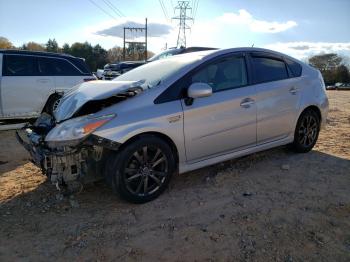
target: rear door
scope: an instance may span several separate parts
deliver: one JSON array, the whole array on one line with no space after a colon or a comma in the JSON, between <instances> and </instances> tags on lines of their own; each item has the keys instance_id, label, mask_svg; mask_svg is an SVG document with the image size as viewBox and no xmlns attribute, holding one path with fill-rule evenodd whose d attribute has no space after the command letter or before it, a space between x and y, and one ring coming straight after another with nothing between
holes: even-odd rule
<instances>
[{"instance_id":1,"label":"rear door","mask_svg":"<svg viewBox=\"0 0 350 262\"><path fill-rule=\"evenodd\" d=\"M66 59L62 58L52 58L52 66L54 67L55 73L55 77L56 89L59 91L65 91L80 83L84 82L84 79L90 77L83 74L78 67L76 67L73 63Z\"/></svg>"},{"instance_id":2,"label":"rear door","mask_svg":"<svg viewBox=\"0 0 350 262\"><path fill-rule=\"evenodd\" d=\"M280 57L267 53L257 52L253 52L250 56L251 65L256 92L257 120L257 145L282 139L294 132L294 122L297 112L299 97L300 93L295 78L289 78L288 68L282 57Z\"/></svg>"},{"instance_id":3,"label":"rear door","mask_svg":"<svg viewBox=\"0 0 350 262\"><path fill-rule=\"evenodd\" d=\"M187 85L197 82L201 82L208 83L213 89L213 94L208 97L194 99L193 103L189 104L182 100L184 115L184 132L187 160L190 162L217 155L221 155L234 150L239 150L256 145L256 107L254 102L255 98L255 87L248 84L246 61L243 54L235 54L209 63L201 68L190 76Z\"/></svg>"},{"instance_id":4,"label":"rear door","mask_svg":"<svg viewBox=\"0 0 350 262\"><path fill-rule=\"evenodd\" d=\"M54 77L52 76L41 76L38 70L37 57L29 55L5 54L3 56L3 63L1 85L1 99L2 103L3 117L13 118L30 117L35 117L39 115L51 91L55 88Z\"/></svg>"}]
</instances>

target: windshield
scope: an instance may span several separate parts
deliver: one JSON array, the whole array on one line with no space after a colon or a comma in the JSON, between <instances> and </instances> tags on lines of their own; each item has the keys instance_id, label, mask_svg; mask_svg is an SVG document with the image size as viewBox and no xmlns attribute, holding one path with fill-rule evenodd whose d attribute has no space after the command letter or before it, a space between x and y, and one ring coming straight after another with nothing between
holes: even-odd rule
<instances>
[{"instance_id":1,"label":"windshield","mask_svg":"<svg viewBox=\"0 0 350 262\"><path fill-rule=\"evenodd\" d=\"M165 58L171 56L178 54L181 50L182 49L169 49L171 50L167 50L160 53L156 55L155 55L149 59L148 58L148 62L150 62Z\"/></svg>"},{"instance_id":2,"label":"windshield","mask_svg":"<svg viewBox=\"0 0 350 262\"><path fill-rule=\"evenodd\" d=\"M202 56L187 55L175 56L177 57L161 60L155 61L151 63L146 64L136 68L120 76L113 79L113 81L139 81L143 84L139 85L144 89L148 88L152 88L159 85L163 80L175 74L182 68L200 59Z\"/></svg>"}]
</instances>

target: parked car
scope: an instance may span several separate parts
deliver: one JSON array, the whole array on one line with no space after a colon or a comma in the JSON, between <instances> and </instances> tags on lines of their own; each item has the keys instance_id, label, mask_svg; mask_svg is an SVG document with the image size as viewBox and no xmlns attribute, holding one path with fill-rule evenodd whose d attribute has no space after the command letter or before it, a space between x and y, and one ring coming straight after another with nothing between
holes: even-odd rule
<instances>
[{"instance_id":1,"label":"parked car","mask_svg":"<svg viewBox=\"0 0 350 262\"><path fill-rule=\"evenodd\" d=\"M192 47L186 48L182 47L180 48L172 48L155 55L146 61L131 61L117 62L105 65L104 70L104 80L111 80L120 75L146 63L159 60L160 59L164 59L164 58L172 56L186 53L202 51L209 50L214 50L217 48L203 47Z\"/></svg>"},{"instance_id":2,"label":"parked car","mask_svg":"<svg viewBox=\"0 0 350 262\"><path fill-rule=\"evenodd\" d=\"M96 73L94 73L94 74L98 80L102 80L103 79L103 75L104 71L103 69L97 69Z\"/></svg>"},{"instance_id":3,"label":"parked car","mask_svg":"<svg viewBox=\"0 0 350 262\"><path fill-rule=\"evenodd\" d=\"M350 90L350 83L342 83L341 85L337 86L337 89L340 90Z\"/></svg>"},{"instance_id":4,"label":"parked car","mask_svg":"<svg viewBox=\"0 0 350 262\"><path fill-rule=\"evenodd\" d=\"M289 144L297 152L309 152L316 143L320 129L325 125L328 111L328 100L320 71L284 54L264 49L250 48L236 48L231 49L199 52L176 56L146 64L124 74L111 81L98 81L83 83L63 96L53 116L43 115L34 126L25 128L29 144L18 135L19 140L31 154L34 162L41 167L54 184L58 185L72 181L87 181L104 178L117 194L131 202L142 203L154 199L164 191L173 173L182 173L248 154L275 147Z\"/></svg>"},{"instance_id":5,"label":"parked car","mask_svg":"<svg viewBox=\"0 0 350 262\"><path fill-rule=\"evenodd\" d=\"M145 61L126 61L122 62L118 62L105 65L103 75L103 79L106 80L111 80L118 76L135 68L141 65L145 64Z\"/></svg>"},{"instance_id":6,"label":"parked car","mask_svg":"<svg viewBox=\"0 0 350 262\"><path fill-rule=\"evenodd\" d=\"M326 88L326 90L335 90L338 88L334 85L327 85Z\"/></svg>"},{"instance_id":7,"label":"parked car","mask_svg":"<svg viewBox=\"0 0 350 262\"><path fill-rule=\"evenodd\" d=\"M65 91L70 89L77 84L94 79L94 78L83 59L74 57L69 55L43 52L24 51L14 50L0 50L0 120L17 119L36 118L44 111L51 113L56 102Z\"/></svg>"}]
</instances>

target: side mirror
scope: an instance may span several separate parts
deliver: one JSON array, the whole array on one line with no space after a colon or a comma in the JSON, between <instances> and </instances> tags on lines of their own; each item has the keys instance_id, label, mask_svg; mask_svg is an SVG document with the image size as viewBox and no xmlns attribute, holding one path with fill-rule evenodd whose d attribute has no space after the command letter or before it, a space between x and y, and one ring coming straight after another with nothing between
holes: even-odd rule
<instances>
[{"instance_id":1,"label":"side mirror","mask_svg":"<svg viewBox=\"0 0 350 262\"><path fill-rule=\"evenodd\" d=\"M206 83L195 83L191 84L187 91L187 95L188 97L193 99L198 98L211 96L212 94L212 87L210 86Z\"/></svg>"}]
</instances>

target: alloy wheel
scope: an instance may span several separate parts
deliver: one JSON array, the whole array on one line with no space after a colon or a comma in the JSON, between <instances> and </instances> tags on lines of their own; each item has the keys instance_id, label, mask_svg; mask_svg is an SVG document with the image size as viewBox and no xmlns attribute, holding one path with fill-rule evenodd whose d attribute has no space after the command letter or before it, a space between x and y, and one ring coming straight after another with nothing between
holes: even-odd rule
<instances>
[{"instance_id":1,"label":"alloy wheel","mask_svg":"<svg viewBox=\"0 0 350 262\"><path fill-rule=\"evenodd\" d=\"M318 130L318 122L316 118L312 115L306 115L302 120L301 124L298 131L299 141L299 143L305 147L308 147L314 143L317 138Z\"/></svg>"},{"instance_id":2,"label":"alloy wheel","mask_svg":"<svg viewBox=\"0 0 350 262\"><path fill-rule=\"evenodd\" d=\"M147 145L149 146L144 146L135 151L128 160L126 164L124 169L123 176L125 183L126 187L129 191L131 193L138 196L144 196L149 195L157 191L162 185L165 181L166 177L168 174L168 162L167 158L160 148L155 146Z\"/></svg>"}]
</instances>

